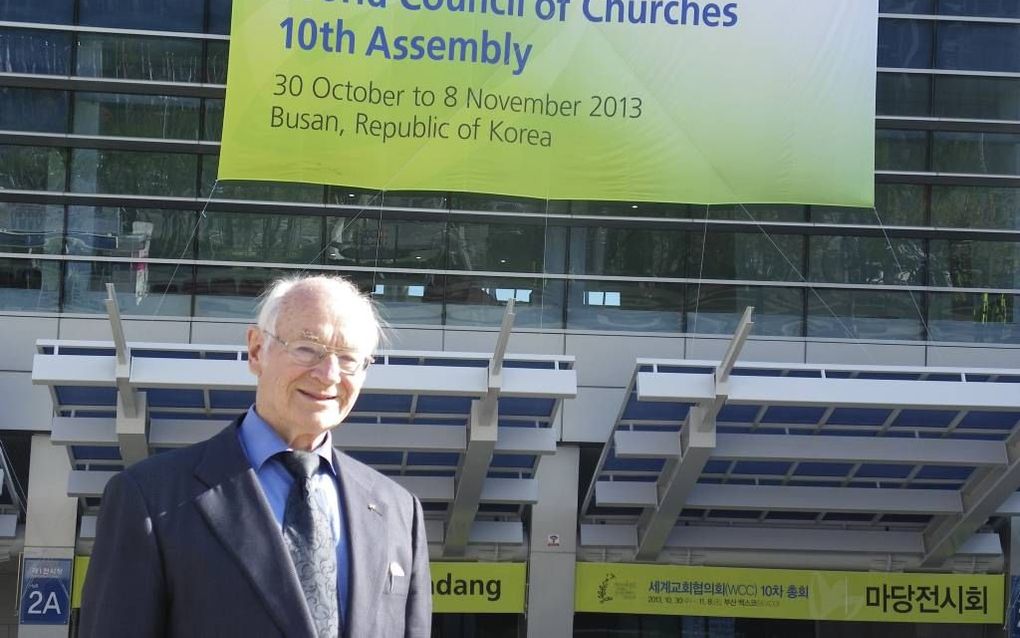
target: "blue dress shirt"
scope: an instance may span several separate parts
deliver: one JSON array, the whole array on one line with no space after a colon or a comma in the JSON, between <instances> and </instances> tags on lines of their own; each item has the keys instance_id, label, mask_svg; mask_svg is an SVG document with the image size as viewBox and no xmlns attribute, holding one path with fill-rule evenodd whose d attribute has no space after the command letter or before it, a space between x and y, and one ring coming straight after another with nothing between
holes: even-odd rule
<instances>
[{"instance_id":1,"label":"blue dress shirt","mask_svg":"<svg viewBox=\"0 0 1020 638\"><path fill-rule=\"evenodd\" d=\"M291 449L269 425L260 417L252 405L243 419L238 434L242 448L256 474L281 534L286 503L295 480L275 455ZM325 440L315 451L328 462L321 466L312 480L312 495L315 502L328 515L336 542L338 607L341 622L345 622L349 588L349 547L342 509L342 495L333 461L331 432L327 432Z\"/></svg>"}]
</instances>

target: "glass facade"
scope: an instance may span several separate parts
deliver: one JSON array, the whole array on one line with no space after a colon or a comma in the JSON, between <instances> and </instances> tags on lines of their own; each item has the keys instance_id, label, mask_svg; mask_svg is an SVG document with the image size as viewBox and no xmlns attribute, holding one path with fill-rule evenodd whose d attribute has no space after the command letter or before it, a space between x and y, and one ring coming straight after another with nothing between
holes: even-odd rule
<instances>
[{"instance_id":1,"label":"glass facade","mask_svg":"<svg viewBox=\"0 0 1020 638\"><path fill-rule=\"evenodd\" d=\"M882 0L878 47L875 209L756 205L736 206L537 200L447 192L394 193L287 183L217 182L216 175L229 38L230 0L42 0L31 2L0 2L0 138L0 312L101 313L105 281L117 283L125 315L248 318L260 287L277 275L304 270L342 272L371 292L394 325L492 326L498 323L507 300L516 300L519 326L545 330L598 330L649 333L729 333L747 304L757 306L756 333L781 337L1020 343L1020 151L1020 11L1016 2L953 0Z\"/></svg>"}]
</instances>

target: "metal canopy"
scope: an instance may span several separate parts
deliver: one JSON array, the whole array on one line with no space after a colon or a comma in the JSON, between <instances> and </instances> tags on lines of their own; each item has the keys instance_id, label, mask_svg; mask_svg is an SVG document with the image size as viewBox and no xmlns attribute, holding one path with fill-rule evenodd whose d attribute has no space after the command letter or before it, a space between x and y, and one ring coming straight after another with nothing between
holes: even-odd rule
<instances>
[{"instance_id":1,"label":"metal canopy","mask_svg":"<svg viewBox=\"0 0 1020 638\"><path fill-rule=\"evenodd\" d=\"M878 558L900 568L985 570L1002 564L1001 546L995 536L978 533L999 507L1006 513L1020 507L1009 500L1019 487L1020 371L860 366L739 363L725 379L720 373L726 362L639 359L611 435L604 447L582 505L581 552L609 552L623 560L676 560L697 562L875 569Z\"/></svg>"},{"instance_id":2,"label":"metal canopy","mask_svg":"<svg viewBox=\"0 0 1020 638\"><path fill-rule=\"evenodd\" d=\"M361 394L345 424L333 432L335 446L397 480L421 498L429 523L430 539L451 555L462 555L468 542L524 544L521 511L538 499L534 473L541 456L555 453L557 436L554 426L563 399L577 395L573 357L435 352L383 351L370 368ZM49 386L54 408L52 441L66 446L72 465L67 494L82 498L89 516L94 516L104 486L114 472L146 456L203 440L219 431L254 402L255 377L248 371L246 347L228 346L40 340L33 364L33 384ZM473 447L479 408L488 409L491 444L484 449ZM90 533L94 520L86 517L82 535Z\"/></svg>"}]
</instances>

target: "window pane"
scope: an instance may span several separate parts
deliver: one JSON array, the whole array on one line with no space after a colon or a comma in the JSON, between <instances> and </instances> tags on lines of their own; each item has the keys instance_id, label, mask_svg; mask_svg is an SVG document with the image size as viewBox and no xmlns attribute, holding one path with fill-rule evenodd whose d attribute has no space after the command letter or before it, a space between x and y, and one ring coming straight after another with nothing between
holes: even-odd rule
<instances>
[{"instance_id":1,"label":"window pane","mask_svg":"<svg viewBox=\"0 0 1020 638\"><path fill-rule=\"evenodd\" d=\"M24 22L50 23L57 24L71 24L73 19L74 0L0 0L0 20Z\"/></svg>"},{"instance_id":2,"label":"window pane","mask_svg":"<svg viewBox=\"0 0 1020 638\"><path fill-rule=\"evenodd\" d=\"M37 30L0 28L0 72L52 75L68 75L70 66L71 38L70 33Z\"/></svg>"},{"instance_id":3,"label":"window pane","mask_svg":"<svg viewBox=\"0 0 1020 638\"><path fill-rule=\"evenodd\" d=\"M1020 289L1020 243L1006 242L965 240L931 240L931 258L932 262L930 279L933 286L1006 288L1013 289Z\"/></svg>"},{"instance_id":4,"label":"window pane","mask_svg":"<svg viewBox=\"0 0 1020 638\"><path fill-rule=\"evenodd\" d=\"M200 99L190 98L99 93L77 93L75 97L74 118L74 130L76 134L197 140Z\"/></svg>"},{"instance_id":5,"label":"window pane","mask_svg":"<svg viewBox=\"0 0 1020 638\"><path fill-rule=\"evenodd\" d=\"M316 263L322 251L322 218L310 216L213 212L209 211L200 225L198 253L199 259L214 260L230 260L279 263Z\"/></svg>"},{"instance_id":6,"label":"window pane","mask_svg":"<svg viewBox=\"0 0 1020 638\"><path fill-rule=\"evenodd\" d=\"M194 316L199 317L229 317L253 319L258 298L262 292L274 279L294 273L293 271L264 268L226 267L198 267L196 271L195 292L195 307Z\"/></svg>"},{"instance_id":7,"label":"window pane","mask_svg":"<svg viewBox=\"0 0 1020 638\"><path fill-rule=\"evenodd\" d=\"M208 4L209 20L208 32L212 33L225 34L230 34L231 4L231 0L209 0Z\"/></svg>"},{"instance_id":8,"label":"window pane","mask_svg":"<svg viewBox=\"0 0 1020 638\"><path fill-rule=\"evenodd\" d=\"M658 282L588 281L570 281L569 288L567 328L683 333L684 285Z\"/></svg>"},{"instance_id":9,"label":"window pane","mask_svg":"<svg viewBox=\"0 0 1020 638\"><path fill-rule=\"evenodd\" d=\"M973 16L1015 18L1020 18L1020 4L1013 0L939 0L939 13L949 15Z\"/></svg>"},{"instance_id":10,"label":"window pane","mask_svg":"<svg viewBox=\"0 0 1020 638\"><path fill-rule=\"evenodd\" d=\"M592 227L576 226L571 229L571 272L579 274L685 277L686 238L684 232L678 229L645 229L630 227Z\"/></svg>"},{"instance_id":11,"label":"window pane","mask_svg":"<svg viewBox=\"0 0 1020 638\"><path fill-rule=\"evenodd\" d=\"M752 335L803 336L803 290L796 288L687 284L688 299L687 303L686 332L693 334L733 334L747 306L755 307Z\"/></svg>"},{"instance_id":12,"label":"window pane","mask_svg":"<svg viewBox=\"0 0 1020 638\"><path fill-rule=\"evenodd\" d=\"M875 237L831 236L819 235L810 237L809 278L814 281L855 284L923 284L923 271L925 263L924 242L919 239L910 239Z\"/></svg>"},{"instance_id":13,"label":"window pane","mask_svg":"<svg viewBox=\"0 0 1020 638\"><path fill-rule=\"evenodd\" d=\"M0 145L0 189L51 191L65 191L65 155L63 150L48 147L11 146Z\"/></svg>"},{"instance_id":14,"label":"window pane","mask_svg":"<svg viewBox=\"0 0 1020 638\"><path fill-rule=\"evenodd\" d=\"M195 196L195 181L197 170L197 156L184 154L82 149L74 149L72 153L72 192L97 193L140 194L186 197Z\"/></svg>"},{"instance_id":15,"label":"window pane","mask_svg":"<svg viewBox=\"0 0 1020 638\"><path fill-rule=\"evenodd\" d=\"M364 216L334 217L328 218L328 230L329 236L325 253L326 263L341 265L446 269L445 222L398 220L382 220L381 225L378 216L371 217L367 210Z\"/></svg>"},{"instance_id":16,"label":"window pane","mask_svg":"<svg viewBox=\"0 0 1020 638\"><path fill-rule=\"evenodd\" d=\"M797 235L754 233L734 233L710 231L706 233L688 231L689 250L688 277L705 279L788 281L801 281L803 277L797 272L802 268L804 244L804 237Z\"/></svg>"},{"instance_id":17,"label":"window pane","mask_svg":"<svg viewBox=\"0 0 1020 638\"><path fill-rule=\"evenodd\" d=\"M79 0L79 23L83 25L132 29L146 29L168 31L202 32L204 19L204 0Z\"/></svg>"},{"instance_id":18,"label":"window pane","mask_svg":"<svg viewBox=\"0 0 1020 638\"><path fill-rule=\"evenodd\" d=\"M448 229L449 255L449 269L515 272L562 273L564 266L566 229L561 226L546 227L546 225L450 222Z\"/></svg>"},{"instance_id":19,"label":"window pane","mask_svg":"<svg viewBox=\"0 0 1020 638\"><path fill-rule=\"evenodd\" d=\"M60 272L60 262L47 260L12 258L0 258L0 309L18 311L53 312L58 311Z\"/></svg>"},{"instance_id":20,"label":"window pane","mask_svg":"<svg viewBox=\"0 0 1020 638\"><path fill-rule=\"evenodd\" d=\"M447 276L445 280L444 296L446 313L446 325L499 326L504 315L506 302L511 298L515 299L515 327L550 328L562 328L563 282L537 279L471 277L463 276Z\"/></svg>"},{"instance_id":21,"label":"window pane","mask_svg":"<svg viewBox=\"0 0 1020 638\"><path fill-rule=\"evenodd\" d=\"M933 25L928 21L881 18L878 24L878 48L877 67L885 67L922 69L931 67Z\"/></svg>"},{"instance_id":22,"label":"window pane","mask_svg":"<svg viewBox=\"0 0 1020 638\"><path fill-rule=\"evenodd\" d=\"M922 338L922 329L918 307L922 302L920 293L858 290L833 290L818 289L808 293L808 336L848 339L881 339L918 340Z\"/></svg>"},{"instance_id":23,"label":"window pane","mask_svg":"<svg viewBox=\"0 0 1020 638\"><path fill-rule=\"evenodd\" d=\"M114 283L121 312L125 315L190 316L191 300L188 291L191 287L191 267L160 264L109 262L66 262L64 312L106 313L104 302L107 297L106 283Z\"/></svg>"},{"instance_id":24,"label":"window pane","mask_svg":"<svg viewBox=\"0 0 1020 638\"><path fill-rule=\"evenodd\" d=\"M901 13L930 14L934 13L933 8L934 0L879 0L879 11L883 13Z\"/></svg>"},{"instance_id":25,"label":"window pane","mask_svg":"<svg viewBox=\"0 0 1020 638\"><path fill-rule=\"evenodd\" d=\"M1020 135L1015 134L946 132L937 130L934 134L934 170L947 172L1004 175L1020 175Z\"/></svg>"},{"instance_id":26,"label":"window pane","mask_svg":"<svg viewBox=\"0 0 1020 638\"><path fill-rule=\"evenodd\" d=\"M212 84L226 84L227 67L228 57L228 42L209 41L206 43L207 51L207 55L205 65L205 82Z\"/></svg>"},{"instance_id":27,"label":"window pane","mask_svg":"<svg viewBox=\"0 0 1020 638\"><path fill-rule=\"evenodd\" d=\"M415 208L439 210L448 210L447 199L445 193L435 192L401 191L383 191L337 186L329 186L327 196L328 203L354 207L358 212L364 215L370 214L368 210L361 210L361 207L378 209L383 208Z\"/></svg>"},{"instance_id":28,"label":"window pane","mask_svg":"<svg viewBox=\"0 0 1020 638\"><path fill-rule=\"evenodd\" d=\"M938 24L938 48L936 56L936 68L985 71L1020 72L1020 25L1008 24L1000 24L943 22Z\"/></svg>"},{"instance_id":29,"label":"window pane","mask_svg":"<svg viewBox=\"0 0 1020 638\"><path fill-rule=\"evenodd\" d=\"M797 222L806 220L807 207L796 205L716 205L704 207L691 207L699 212L703 209L709 219L768 222Z\"/></svg>"},{"instance_id":30,"label":"window pane","mask_svg":"<svg viewBox=\"0 0 1020 638\"><path fill-rule=\"evenodd\" d=\"M671 203L582 201L571 201L569 205L569 212L578 215L616 216L623 217L684 218L704 218L704 206L700 205L677 204ZM551 210L548 212L567 212L562 210ZM550 206L556 203L550 201Z\"/></svg>"},{"instance_id":31,"label":"window pane","mask_svg":"<svg viewBox=\"0 0 1020 638\"><path fill-rule=\"evenodd\" d=\"M344 273L357 283L362 291L368 293L376 303L383 319L392 325L438 325L442 323L444 276L424 273L411 273L355 272L357 273ZM398 342L394 347L400 347Z\"/></svg>"},{"instance_id":32,"label":"window pane","mask_svg":"<svg viewBox=\"0 0 1020 638\"><path fill-rule=\"evenodd\" d=\"M68 95L66 91L4 87L0 87L0 130L58 133L64 133L67 129Z\"/></svg>"},{"instance_id":33,"label":"window pane","mask_svg":"<svg viewBox=\"0 0 1020 638\"><path fill-rule=\"evenodd\" d=\"M218 155L203 155L202 160L202 179L201 197L206 198L215 189L212 196L216 199L237 199L321 204L323 200L323 186L319 185L287 182L270 182L231 180L218 182L216 177L218 168Z\"/></svg>"},{"instance_id":34,"label":"window pane","mask_svg":"<svg viewBox=\"0 0 1020 638\"><path fill-rule=\"evenodd\" d=\"M927 171L928 135L925 131L916 131L881 129L876 129L876 169L881 170L914 171Z\"/></svg>"},{"instance_id":35,"label":"window pane","mask_svg":"<svg viewBox=\"0 0 1020 638\"><path fill-rule=\"evenodd\" d=\"M935 81L935 115L943 117L987 119L1020 120L1020 79L1011 78L950 76L936 76Z\"/></svg>"},{"instance_id":36,"label":"window pane","mask_svg":"<svg viewBox=\"0 0 1020 638\"><path fill-rule=\"evenodd\" d=\"M71 206L68 217L67 253L77 255L93 255L179 259L192 259L194 254L192 237L195 231L196 211L168 210L125 207L103 207Z\"/></svg>"},{"instance_id":37,"label":"window pane","mask_svg":"<svg viewBox=\"0 0 1020 638\"><path fill-rule=\"evenodd\" d=\"M223 120L224 100L214 99L206 99L204 102L204 129L202 139L206 140L219 141L221 137Z\"/></svg>"},{"instance_id":38,"label":"window pane","mask_svg":"<svg viewBox=\"0 0 1020 638\"><path fill-rule=\"evenodd\" d=\"M932 224L939 227L1020 229L1020 188L1000 188L957 186L932 186Z\"/></svg>"},{"instance_id":39,"label":"window pane","mask_svg":"<svg viewBox=\"0 0 1020 638\"><path fill-rule=\"evenodd\" d=\"M64 210L62 206L48 206L36 204L0 202L0 252L59 254L64 222Z\"/></svg>"},{"instance_id":40,"label":"window pane","mask_svg":"<svg viewBox=\"0 0 1020 638\"><path fill-rule=\"evenodd\" d=\"M570 202L559 200L543 200L539 199L498 195L487 195L468 193L455 193L451 195L450 207L455 210L540 213L563 213L571 210Z\"/></svg>"},{"instance_id":41,"label":"window pane","mask_svg":"<svg viewBox=\"0 0 1020 638\"><path fill-rule=\"evenodd\" d=\"M925 116L930 114L930 101L931 79L928 75L906 73L879 73L877 77L876 92L876 111L877 115Z\"/></svg>"},{"instance_id":42,"label":"window pane","mask_svg":"<svg viewBox=\"0 0 1020 638\"><path fill-rule=\"evenodd\" d=\"M900 226L919 226L925 224L926 212L925 186L919 185L880 183L875 185L875 208L826 207L811 206L811 221L817 223Z\"/></svg>"},{"instance_id":43,"label":"window pane","mask_svg":"<svg viewBox=\"0 0 1020 638\"><path fill-rule=\"evenodd\" d=\"M1020 314L1016 312L1020 296L994 293L930 293L929 327L934 341L1020 343Z\"/></svg>"},{"instance_id":44,"label":"window pane","mask_svg":"<svg viewBox=\"0 0 1020 638\"><path fill-rule=\"evenodd\" d=\"M180 82L201 82L202 43L196 40L156 37L80 33L77 58L77 74L81 76Z\"/></svg>"}]
</instances>

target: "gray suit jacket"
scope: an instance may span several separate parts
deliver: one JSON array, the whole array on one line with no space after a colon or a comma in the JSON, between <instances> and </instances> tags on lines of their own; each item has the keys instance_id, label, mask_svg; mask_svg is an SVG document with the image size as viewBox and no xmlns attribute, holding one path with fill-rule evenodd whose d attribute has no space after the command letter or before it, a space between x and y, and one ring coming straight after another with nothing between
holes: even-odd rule
<instances>
[{"instance_id":1,"label":"gray suit jacket","mask_svg":"<svg viewBox=\"0 0 1020 638\"><path fill-rule=\"evenodd\" d=\"M149 637L313 637L315 633L300 584L267 501L236 435L239 421L207 441L147 459L116 475L106 486L83 597L79 634L82 638ZM350 542L350 605L344 634L349 638L429 637L431 627L431 585L422 509L417 499L393 481L348 456L334 453L344 499Z\"/></svg>"}]
</instances>

